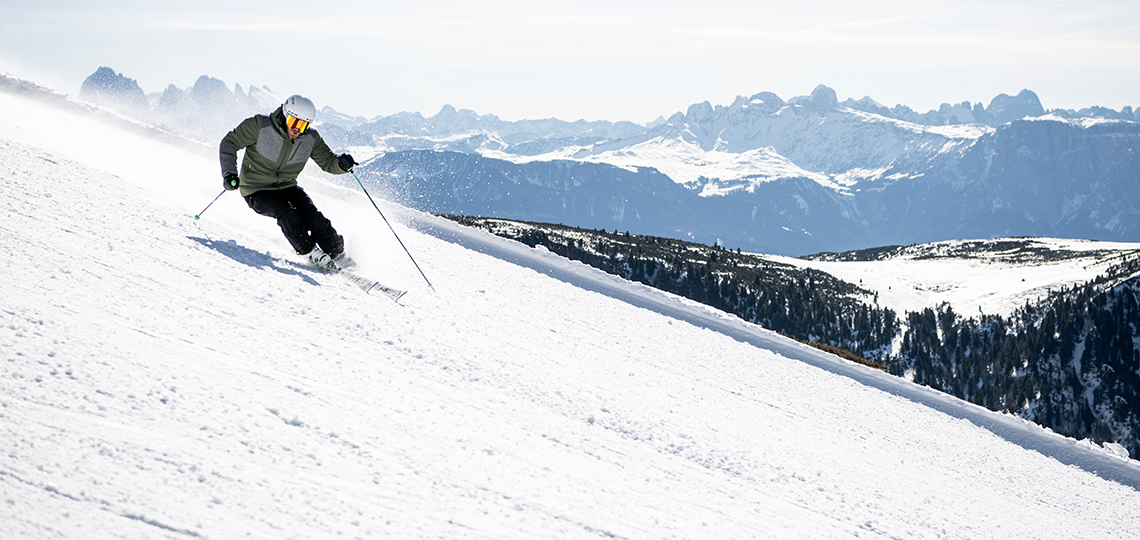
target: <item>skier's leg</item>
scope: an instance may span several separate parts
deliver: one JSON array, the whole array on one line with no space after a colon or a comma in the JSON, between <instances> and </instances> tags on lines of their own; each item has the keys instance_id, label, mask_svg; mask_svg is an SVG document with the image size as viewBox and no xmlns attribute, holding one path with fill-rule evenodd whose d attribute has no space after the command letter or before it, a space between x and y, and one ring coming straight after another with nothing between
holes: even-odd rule
<instances>
[{"instance_id":1,"label":"skier's leg","mask_svg":"<svg viewBox=\"0 0 1140 540\"><path fill-rule=\"evenodd\" d=\"M274 218L287 239L298 254L307 254L312 251L315 243L309 234L309 230L297 209L291 201L285 190L262 190L245 197L248 205L259 214Z\"/></svg>"},{"instance_id":2,"label":"skier's leg","mask_svg":"<svg viewBox=\"0 0 1140 540\"><path fill-rule=\"evenodd\" d=\"M310 233L312 241L319 245L324 252L335 258L345 251L343 237L339 235L329 220L317 209L309 196L305 193L303 189L298 186L282 190L288 193L289 200L297 212L301 221Z\"/></svg>"}]
</instances>

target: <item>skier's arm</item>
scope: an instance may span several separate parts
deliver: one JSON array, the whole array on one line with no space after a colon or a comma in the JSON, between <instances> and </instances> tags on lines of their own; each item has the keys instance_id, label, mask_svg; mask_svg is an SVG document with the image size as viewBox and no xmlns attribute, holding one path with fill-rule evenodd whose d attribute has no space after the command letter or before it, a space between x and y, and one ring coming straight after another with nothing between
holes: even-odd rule
<instances>
[{"instance_id":1,"label":"skier's arm","mask_svg":"<svg viewBox=\"0 0 1140 540\"><path fill-rule=\"evenodd\" d=\"M229 174L238 174L237 159L237 151L252 145L256 144L259 131L259 123L255 116L244 121L226 135L222 140L219 147L219 154L222 173L223 177Z\"/></svg>"},{"instance_id":2,"label":"skier's arm","mask_svg":"<svg viewBox=\"0 0 1140 540\"><path fill-rule=\"evenodd\" d=\"M338 164L337 156L323 140L318 134L311 155L312 159L325 171L335 175L345 174L349 172L341 168Z\"/></svg>"}]
</instances>

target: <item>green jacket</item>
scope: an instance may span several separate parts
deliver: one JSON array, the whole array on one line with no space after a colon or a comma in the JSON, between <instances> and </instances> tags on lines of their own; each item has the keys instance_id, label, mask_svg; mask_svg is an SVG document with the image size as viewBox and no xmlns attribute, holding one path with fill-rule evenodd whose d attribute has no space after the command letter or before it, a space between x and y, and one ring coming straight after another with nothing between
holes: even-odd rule
<instances>
[{"instance_id":1,"label":"green jacket","mask_svg":"<svg viewBox=\"0 0 1140 540\"><path fill-rule=\"evenodd\" d=\"M343 174L347 172L339 167L336 156L316 130L310 127L295 140L289 138L285 129L283 112L280 107L268 116L258 115L245 120L223 138L220 144L220 159L223 176L230 172L240 175L240 195L246 196L263 189L281 189L297 185L297 179L310 157L325 171L332 174ZM237 150L245 149L240 174L237 167Z\"/></svg>"}]
</instances>

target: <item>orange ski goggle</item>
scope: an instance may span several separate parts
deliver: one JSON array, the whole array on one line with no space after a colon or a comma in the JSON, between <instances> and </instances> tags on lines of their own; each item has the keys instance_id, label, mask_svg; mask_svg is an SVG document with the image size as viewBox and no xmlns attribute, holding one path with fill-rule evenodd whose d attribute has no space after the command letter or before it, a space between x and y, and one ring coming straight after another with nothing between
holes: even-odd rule
<instances>
[{"instance_id":1,"label":"orange ski goggle","mask_svg":"<svg viewBox=\"0 0 1140 540\"><path fill-rule=\"evenodd\" d=\"M286 121L287 127L291 129L296 128L302 133L306 131L310 123L291 115L288 115Z\"/></svg>"}]
</instances>

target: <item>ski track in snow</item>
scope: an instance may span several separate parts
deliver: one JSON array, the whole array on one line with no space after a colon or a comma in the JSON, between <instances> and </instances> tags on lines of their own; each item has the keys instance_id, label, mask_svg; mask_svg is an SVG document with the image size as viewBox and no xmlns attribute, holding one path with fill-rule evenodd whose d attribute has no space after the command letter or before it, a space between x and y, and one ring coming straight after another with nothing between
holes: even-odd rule
<instances>
[{"instance_id":1,"label":"ski track in snow","mask_svg":"<svg viewBox=\"0 0 1140 540\"><path fill-rule=\"evenodd\" d=\"M589 268L385 203L385 213L439 292L432 293L365 197L316 174L301 182L346 237L359 273L411 291L400 304L365 294L343 280L313 271L292 255L272 220L255 215L236 194L226 194L197 221L191 218L222 189L213 145L175 147L77 115L0 93L8 128L0 140L0 270L0 538L852 538L1140 538L1140 474L1134 464L1030 426L814 351L707 308L597 273Z\"/></svg>"}]
</instances>

